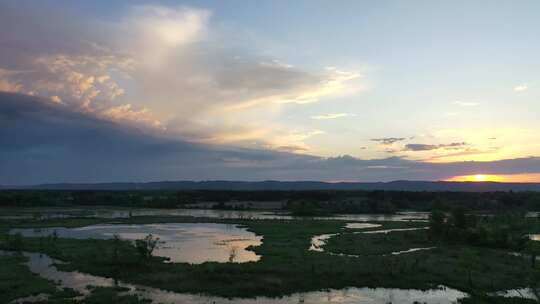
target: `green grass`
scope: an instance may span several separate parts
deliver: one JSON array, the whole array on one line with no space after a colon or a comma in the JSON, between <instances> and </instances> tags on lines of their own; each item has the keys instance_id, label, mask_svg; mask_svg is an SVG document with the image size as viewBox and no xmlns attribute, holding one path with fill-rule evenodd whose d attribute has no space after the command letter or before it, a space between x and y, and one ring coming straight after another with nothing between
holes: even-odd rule
<instances>
[{"instance_id":1,"label":"green grass","mask_svg":"<svg viewBox=\"0 0 540 304\"><path fill-rule=\"evenodd\" d=\"M0 303L7 303L17 298L26 297L43 293L53 294L56 290L56 289L53 283L36 275L29 271L27 267L23 263L28 260L22 255L10 255L8 256L0 255L0 296Z\"/></svg>"},{"instance_id":2,"label":"green grass","mask_svg":"<svg viewBox=\"0 0 540 304\"><path fill-rule=\"evenodd\" d=\"M61 219L42 222L19 222L15 226L56 226L73 227L103 222L137 223L176 222L217 222L242 224L251 231L264 237L262 245L251 249L263 257L260 261L239 264L231 263L205 263L197 266L183 263L166 264L158 257L142 263L134 247L128 242L122 242L119 247L120 261L113 261L113 240L89 240L59 239L52 245L45 244L36 238L24 238L22 249L30 251L42 251L55 258L69 262L58 267L64 270L76 270L107 277L116 277L123 281L181 292L200 293L231 297L277 296L298 292L355 286L362 287L385 287L427 289L441 284L465 291L495 291L526 286L526 273L531 269L527 260L509 255L504 250L468 247L477 262L471 265L472 285L467 280L467 266L463 264L463 246L439 246L436 250L383 257L376 254L396 249L408 249L412 245L406 241L414 240L421 231L400 233L388 240L388 245L383 245L382 241L362 243L361 249L371 253L360 258L334 256L319 252L308 251L312 235L347 231L344 221L284 220L226 220L177 217L136 217L131 219L113 220L87 219ZM416 227L426 223L390 222L381 222L384 226L378 229ZM352 240L353 244L365 241L363 234L353 234L363 239ZM355 252L356 245L348 245L341 249ZM414 245L418 245L423 241L420 237ZM374 238L381 237L371 233Z\"/></svg>"},{"instance_id":3,"label":"green grass","mask_svg":"<svg viewBox=\"0 0 540 304\"><path fill-rule=\"evenodd\" d=\"M22 255L15 253L11 255L0 255L0 288L0 303L8 303L15 299L24 298L41 294L47 294L48 298L47 303L56 304L64 304L74 303L72 298L79 295L76 291L69 289L58 289L54 282L45 279L31 272L24 263L27 262L27 258Z\"/></svg>"},{"instance_id":4,"label":"green grass","mask_svg":"<svg viewBox=\"0 0 540 304\"><path fill-rule=\"evenodd\" d=\"M43 294L49 295L45 303L56 304L117 304L140 304L149 303L149 301L141 299L134 295L122 295L123 289L110 287L106 288L102 287L92 288L90 295L81 301L73 299L81 295L75 291L70 289L58 289L54 282L50 281L32 273L24 263L27 262L27 258L19 254L11 255L0 255L0 303L9 303L16 299Z\"/></svg>"},{"instance_id":5,"label":"green grass","mask_svg":"<svg viewBox=\"0 0 540 304\"><path fill-rule=\"evenodd\" d=\"M364 256L375 255L384 255L394 252L407 250L413 248L437 246L435 242L429 240L428 236L425 230L419 230L417 231L398 231L386 233L374 233L370 234L358 233L353 233L349 232L341 234L328 240L325 249L330 252Z\"/></svg>"}]
</instances>

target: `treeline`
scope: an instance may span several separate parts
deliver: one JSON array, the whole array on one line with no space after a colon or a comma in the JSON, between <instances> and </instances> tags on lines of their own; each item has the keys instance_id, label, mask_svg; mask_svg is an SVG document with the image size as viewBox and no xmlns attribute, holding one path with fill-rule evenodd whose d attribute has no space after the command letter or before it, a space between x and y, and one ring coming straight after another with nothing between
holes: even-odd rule
<instances>
[{"instance_id":1,"label":"treeline","mask_svg":"<svg viewBox=\"0 0 540 304\"><path fill-rule=\"evenodd\" d=\"M305 199L294 200L290 200L286 203L285 208L290 211L292 215L301 216L322 216L332 214L390 214L394 213L398 210L396 206L387 200L378 201L374 199L359 197L361 198L356 197L325 201L317 201Z\"/></svg>"},{"instance_id":2,"label":"treeline","mask_svg":"<svg viewBox=\"0 0 540 304\"><path fill-rule=\"evenodd\" d=\"M332 213L390 213L400 210L407 210L430 211L434 209L443 210L451 210L457 208L463 208L470 211L488 211L495 212L518 211L540 211L540 192L485 192L481 193L467 192L426 192L390 191L350 191L328 190L306 191L246 191L206 190L176 191L172 190L140 191L71 191L49 190L5 190L0 192L0 206L26 207L33 206L103 205L141 207L169 208L189 204L208 202L215 202L217 207L222 206L227 209L227 202L256 202L281 201L289 210L312 209Z\"/></svg>"},{"instance_id":3,"label":"treeline","mask_svg":"<svg viewBox=\"0 0 540 304\"><path fill-rule=\"evenodd\" d=\"M540 211L540 192L484 192L480 193L462 192L420 192L398 191L324 191L320 192L309 192L310 196L305 192L297 192L294 198L287 200L287 209L297 214L348 213L393 213L401 210L430 211L435 210L449 211L457 209L462 209L471 212L477 211L499 213L530 211Z\"/></svg>"},{"instance_id":4,"label":"treeline","mask_svg":"<svg viewBox=\"0 0 540 304\"><path fill-rule=\"evenodd\" d=\"M468 214L464 208L455 208L449 212L444 212L440 210L435 210L431 212L429 223L430 228L427 232L433 241L443 241L447 243L466 244L472 246L477 246L493 248L509 249L517 251L521 251L527 248L531 243L536 244L538 241L530 241L529 234L535 232L540 233L540 221L538 217L528 217L523 213L513 212L497 215L485 215L481 216L472 214Z\"/></svg>"}]
</instances>

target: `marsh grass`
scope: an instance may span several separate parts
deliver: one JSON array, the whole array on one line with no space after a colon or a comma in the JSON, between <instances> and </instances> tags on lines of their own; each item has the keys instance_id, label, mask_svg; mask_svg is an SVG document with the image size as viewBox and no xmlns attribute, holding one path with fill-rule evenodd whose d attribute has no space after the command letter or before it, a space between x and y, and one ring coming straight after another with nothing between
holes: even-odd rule
<instances>
[{"instance_id":1,"label":"marsh grass","mask_svg":"<svg viewBox=\"0 0 540 304\"><path fill-rule=\"evenodd\" d=\"M0 255L0 296L1 294L0 303L7 303L15 299L44 293L49 294L55 293L56 289L53 283L36 275L29 271L27 267L23 265L27 260L24 256L16 254L11 255Z\"/></svg>"},{"instance_id":2,"label":"marsh grass","mask_svg":"<svg viewBox=\"0 0 540 304\"><path fill-rule=\"evenodd\" d=\"M530 262L522 258L510 255L504 250L467 246L478 262L471 265L462 264L464 246L438 244L435 250L411 253L397 256L381 256L380 253L422 245L425 240L421 235L422 231L411 231L397 234L388 239L371 242L365 239L366 235L356 234L360 239L351 239L352 245L343 246L342 250L357 251L354 243L367 241L358 248L371 253L360 258L333 256L325 253L309 251L310 241L314 235L347 232L342 221L288 220L225 220L176 217L134 217L130 219L115 220L85 219L62 219L43 222L18 222L17 227L55 226L74 227L100 223L131 223L136 224L174 222L217 222L243 225L253 232L264 237L262 245L249 248L263 257L258 262L238 263L224 263L208 262L196 265L184 263L164 263L163 258L153 257L142 263L136 248L131 242L110 240L82 240L58 238L53 246L40 246L40 238L24 238L20 250L48 253L52 257L69 263L56 266L62 270L75 270L128 282L179 292L199 293L232 297L279 296L293 293L331 288L358 287L378 287L427 289L442 285L465 291L494 291L527 286L526 274L530 269ZM384 226L376 229L388 229L418 227L426 223L406 222L378 222ZM469 284L467 277L469 270L473 284ZM381 238L376 233L368 237ZM2 231L8 231L5 225Z\"/></svg>"}]
</instances>

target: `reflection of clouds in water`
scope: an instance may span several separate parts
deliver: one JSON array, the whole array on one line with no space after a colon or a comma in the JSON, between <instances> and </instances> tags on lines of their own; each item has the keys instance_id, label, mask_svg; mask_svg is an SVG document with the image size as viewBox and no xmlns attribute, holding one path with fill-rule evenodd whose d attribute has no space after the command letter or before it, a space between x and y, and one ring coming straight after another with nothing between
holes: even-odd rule
<instances>
[{"instance_id":1,"label":"reflection of clouds in water","mask_svg":"<svg viewBox=\"0 0 540 304\"><path fill-rule=\"evenodd\" d=\"M288 304L293 303L326 304L330 303L343 304L356 304L360 303L369 304L404 303L450 304L456 303L459 298L464 298L466 294L454 289L442 287L425 291L400 289L382 288L347 288L339 290L332 289L325 291L298 293L278 298L259 297L255 298L237 298L229 299L200 295L176 293L149 287L127 284L120 282L119 286L128 288L127 294L134 294L139 295L156 303L180 303L203 304L213 303L228 304ZM30 270L49 280L60 281L61 286L75 289L83 294L88 294L87 285L107 287L114 286L114 280L77 272L67 272L59 271L51 264L59 262L45 255L41 256L36 253L24 253L29 259L28 263ZM6 253L0 250L0 254Z\"/></svg>"},{"instance_id":2,"label":"reflection of clouds in water","mask_svg":"<svg viewBox=\"0 0 540 304\"><path fill-rule=\"evenodd\" d=\"M360 229L375 228L383 226L381 224L363 223L347 223L345 227L345 228L352 229Z\"/></svg>"},{"instance_id":3,"label":"reflection of clouds in water","mask_svg":"<svg viewBox=\"0 0 540 304\"><path fill-rule=\"evenodd\" d=\"M234 242L239 243L237 242L241 242L252 241L249 239L244 239L238 238L236 239L229 239L221 240L214 242L214 244L222 246L225 246L230 244Z\"/></svg>"},{"instance_id":4,"label":"reflection of clouds in water","mask_svg":"<svg viewBox=\"0 0 540 304\"><path fill-rule=\"evenodd\" d=\"M216 218L243 219L241 218L264 219L295 219L295 217L283 213L268 211L245 211L202 209L132 209L128 210L122 209L91 209L93 210L78 208L35 208L16 208L16 214L0 216L0 218L8 217L13 219L22 218L31 218L34 212L40 212L42 218L94 217L109 218L128 218L130 213L134 216L186 216ZM312 219L321 220L367 221L378 221L387 220L398 221L419 220L426 221L430 214L426 212L400 212L392 215L370 214L346 214L324 217L315 217Z\"/></svg>"},{"instance_id":5,"label":"reflection of clouds in water","mask_svg":"<svg viewBox=\"0 0 540 304\"><path fill-rule=\"evenodd\" d=\"M333 234L327 234L319 235L312 237L311 244L309 250L313 251L322 252L324 251L323 247L326 243L327 240L332 237L338 235L337 233Z\"/></svg>"},{"instance_id":6,"label":"reflection of clouds in water","mask_svg":"<svg viewBox=\"0 0 540 304\"><path fill-rule=\"evenodd\" d=\"M540 241L540 234L529 234L530 241L531 240L536 241Z\"/></svg>"},{"instance_id":7,"label":"reflection of clouds in water","mask_svg":"<svg viewBox=\"0 0 540 304\"><path fill-rule=\"evenodd\" d=\"M331 289L327 291L322 291L299 293L279 298L275 298L259 297L251 299L243 299L239 298L227 299L216 297L208 297L175 293L151 289L146 290L144 293L147 297L157 302L174 303L191 303L196 304L209 303L232 304L288 304L292 303L319 304L326 304L330 303L341 304L356 304L360 303L367 304L408 303L447 304L456 303L458 299L465 297L467 295L457 290L447 288L435 289L425 291L384 288L347 288L340 290Z\"/></svg>"},{"instance_id":8,"label":"reflection of clouds in water","mask_svg":"<svg viewBox=\"0 0 540 304\"><path fill-rule=\"evenodd\" d=\"M90 275L78 272L68 272L58 271L52 264L54 263L61 264L47 256L35 253L25 253L24 255L29 258L28 266L32 272L40 274L48 279L56 282L60 281L62 286L74 289L84 294L88 294L89 292L86 287L89 285L108 286L112 286L114 282L110 279Z\"/></svg>"},{"instance_id":9,"label":"reflection of clouds in water","mask_svg":"<svg viewBox=\"0 0 540 304\"><path fill-rule=\"evenodd\" d=\"M258 261L260 257L253 252L245 249L250 246L259 246L262 242L262 237L258 236L242 227L229 224L201 223L168 223L166 224L131 225L96 225L77 228L45 228L38 231L31 229L13 229L9 233L21 233L25 236L42 236L51 235L55 229L60 237L83 239L91 238L102 239L110 239L117 235L122 239L134 241L146 237L149 233L158 238L160 242L153 255L170 258L170 262L185 262L197 264L208 261L225 262L229 261L232 246L236 247L234 262Z\"/></svg>"},{"instance_id":10,"label":"reflection of clouds in water","mask_svg":"<svg viewBox=\"0 0 540 304\"><path fill-rule=\"evenodd\" d=\"M361 257L360 255L339 253L336 253L325 251L324 247L329 239L338 235L341 235L341 233L335 233L329 234L316 235L312 237L309 251L324 252L331 255L340 256L352 257L357 258ZM356 231L351 234L372 234L383 233L385 234L396 231L409 231L418 230L429 229L429 227L416 227L414 228L408 228L388 229L368 231ZM365 223L347 223L345 228L354 229L364 229L380 227L383 226L379 224ZM427 250L431 250L437 247L422 247L420 248L411 248L406 250L400 251L391 252L388 254L383 254L383 256L390 255L397 255L410 253L418 251Z\"/></svg>"},{"instance_id":11,"label":"reflection of clouds in water","mask_svg":"<svg viewBox=\"0 0 540 304\"><path fill-rule=\"evenodd\" d=\"M393 232L407 231L424 230L429 229L429 227L417 227L413 228L404 228L388 229L382 230L366 231L361 233L370 234L374 234L383 233L385 234Z\"/></svg>"},{"instance_id":12,"label":"reflection of clouds in water","mask_svg":"<svg viewBox=\"0 0 540 304\"><path fill-rule=\"evenodd\" d=\"M144 239L147 235L148 237L148 233L136 233L138 232L131 233L121 232L119 233L103 233L103 235L111 238L115 236L113 235L118 235L121 239L130 240L137 240ZM166 241L171 239L166 237L161 235L160 235L152 233L153 238L159 238L159 241Z\"/></svg>"}]
</instances>

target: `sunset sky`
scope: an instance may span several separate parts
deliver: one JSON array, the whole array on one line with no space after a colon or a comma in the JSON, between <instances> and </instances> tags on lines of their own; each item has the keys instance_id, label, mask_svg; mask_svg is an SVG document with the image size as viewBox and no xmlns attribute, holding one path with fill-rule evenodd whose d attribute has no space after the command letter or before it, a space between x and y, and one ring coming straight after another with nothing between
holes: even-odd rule
<instances>
[{"instance_id":1,"label":"sunset sky","mask_svg":"<svg viewBox=\"0 0 540 304\"><path fill-rule=\"evenodd\" d=\"M299 180L352 181L429 180L540 182L540 1L129 1L0 1L0 112L0 184L19 184L57 182L147 181L168 179Z\"/></svg>"}]
</instances>

